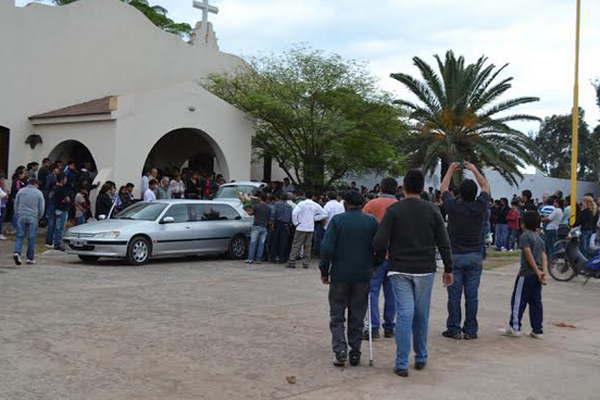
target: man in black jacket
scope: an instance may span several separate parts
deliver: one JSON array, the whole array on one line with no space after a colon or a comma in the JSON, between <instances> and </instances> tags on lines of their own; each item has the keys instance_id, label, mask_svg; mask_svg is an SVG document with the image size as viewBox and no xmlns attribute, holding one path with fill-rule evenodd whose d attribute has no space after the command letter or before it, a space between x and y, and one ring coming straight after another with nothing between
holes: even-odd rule
<instances>
[{"instance_id":1,"label":"man in black jacket","mask_svg":"<svg viewBox=\"0 0 600 400\"><path fill-rule=\"evenodd\" d=\"M394 291L397 312L395 335L397 350L394 372L398 375L404 377L408 376L408 359L412 340L415 353L415 368L420 370L425 367L427 360L427 338L430 302L436 267L436 247L439 251L444 264L443 282L447 287L453 283L452 268L452 260L448 235L439 209L435 204L421 199L424 185L424 174L419 170L410 170L404 178L405 199L400 201L389 207L374 239L374 248L379 259L383 258L388 249L390 265L388 274Z\"/></svg>"},{"instance_id":2,"label":"man in black jacket","mask_svg":"<svg viewBox=\"0 0 600 400\"><path fill-rule=\"evenodd\" d=\"M364 199L358 191L351 191L345 197L346 212L334 216L330 222L321 246L322 261L320 265L322 283L330 285L329 292L330 316L330 328L332 336L332 345L335 356L334 366L344 367L348 356L348 345L350 348L349 361L353 367L360 363L363 323L367 308L371 277L374 267L374 253L372 245L373 238L377 230L377 222L375 218L361 212ZM347 339L344 325L346 309L348 313ZM328 269L331 262L331 270Z\"/></svg>"}]
</instances>

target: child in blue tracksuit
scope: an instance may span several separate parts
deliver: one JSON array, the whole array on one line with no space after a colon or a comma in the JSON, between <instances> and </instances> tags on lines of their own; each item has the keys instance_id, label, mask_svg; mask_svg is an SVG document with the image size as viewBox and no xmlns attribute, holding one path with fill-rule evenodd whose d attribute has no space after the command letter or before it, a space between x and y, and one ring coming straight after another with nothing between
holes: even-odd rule
<instances>
[{"instance_id":1,"label":"child in blue tracksuit","mask_svg":"<svg viewBox=\"0 0 600 400\"><path fill-rule=\"evenodd\" d=\"M541 339L543 334L543 326L542 285L546 284L548 258L545 249L545 244L537 232L540 225L540 216L537 211L527 211L522 218L522 225L523 232L519 240L519 246L521 250L521 264L518 276L515 283L511 301L511 313L508 327L501 332L506 336L517 337L521 336L521 320L526 307L529 306L530 321L532 328L531 337Z\"/></svg>"}]
</instances>

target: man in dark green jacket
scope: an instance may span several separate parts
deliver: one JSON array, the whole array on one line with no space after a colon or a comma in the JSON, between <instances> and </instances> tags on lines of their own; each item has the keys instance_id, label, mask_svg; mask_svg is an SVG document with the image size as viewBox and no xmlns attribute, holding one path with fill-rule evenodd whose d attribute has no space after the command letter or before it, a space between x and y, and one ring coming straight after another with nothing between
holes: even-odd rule
<instances>
[{"instance_id":1,"label":"man in dark green jacket","mask_svg":"<svg viewBox=\"0 0 600 400\"><path fill-rule=\"evenodd\" d=\"M320 265L322 283L330 285L329 292L330 314L330 328L332 335L332 346L335 356L334 365L342 367L348 358L348 346L350 347L349 360L351 365L355 366L360 363L363 322L366 312L368 302L369 284L374 266L374 253L372 244L377 228L377 223L374 217L361 212L364 200L360 193L351 190L345 197L346 213L335 215L331 220L321 246L322 263ZM344 322L347 308L348 313L347 342Z\"/></svg>"}]
</instances>

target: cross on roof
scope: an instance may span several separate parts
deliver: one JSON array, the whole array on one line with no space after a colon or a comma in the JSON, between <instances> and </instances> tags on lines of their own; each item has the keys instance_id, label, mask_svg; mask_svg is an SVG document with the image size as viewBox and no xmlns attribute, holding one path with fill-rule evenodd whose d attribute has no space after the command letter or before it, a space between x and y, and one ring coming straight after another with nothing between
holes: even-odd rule
<instances>
[{"instance_id":1,"label":"cross on roof","mask_svg":"<svg viewBox=\"0 0 600 400\"><path fill-rule=\"evenodd\" d=\"M207 32L208 18L208 14L211 13L218 14L219 10L216 6L213 6L209 4L209 0L204 0L200 1L198 0L194 0L193 3L193 7L202 10L203 14L202 22L202 26L204 31Z\"/></svg>"}]
</instances>

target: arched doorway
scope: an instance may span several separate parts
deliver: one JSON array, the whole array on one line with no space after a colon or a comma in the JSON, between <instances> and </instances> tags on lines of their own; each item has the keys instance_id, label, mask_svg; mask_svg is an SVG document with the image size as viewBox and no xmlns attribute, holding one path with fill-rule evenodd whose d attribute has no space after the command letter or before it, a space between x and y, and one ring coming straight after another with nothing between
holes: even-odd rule
<instances>
[{"instance_id":1,"label":"arched doorway","mask_svg":"<svg viewBox=\"0 0 600 400\"><path fill-rule=\"evenodd\" d=\"M97 172L97 168L96 163L89 149L81 142L74 140L66 140L55 146L48 156L52 162L61 161L66 162L73 161L77 164L78 168L84 168L93 173Z\"/></svg>"},{"instance_id":2,"label":"arched doorway","mask_svg":"<svg viewBox=\"0 0 600 400\"><path fill-rule=\"evenodd\" d=\"M0 126L0 176L8 176L9 160L10 133L10 131L7 127Z\"/></svg>"},{"instance_id":3,"label":"arched doorway","mask_svg":"<svg viewBox=\"0 0 600 400\"><path fill-rule=\"evenodd\" d=\"M149 153L147 157L143 169L143 173L155 167L164 175L172 176L176 173L178 173L184 168L204 174L222 174L227 180L229 173L224 155L216 142L207 134L199 129L189 128L183 128L171 131L158 140Z\"/></svg>"}]
</instances>

